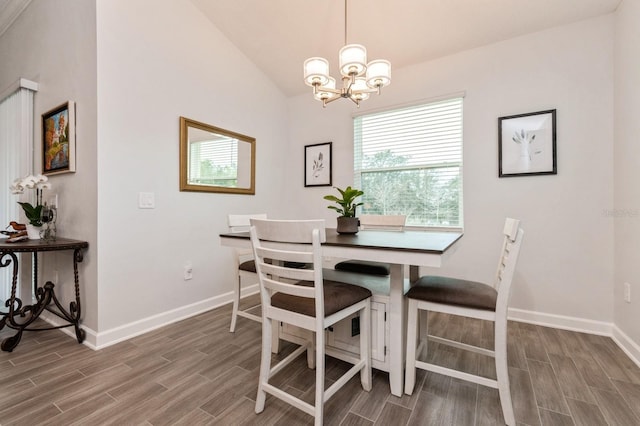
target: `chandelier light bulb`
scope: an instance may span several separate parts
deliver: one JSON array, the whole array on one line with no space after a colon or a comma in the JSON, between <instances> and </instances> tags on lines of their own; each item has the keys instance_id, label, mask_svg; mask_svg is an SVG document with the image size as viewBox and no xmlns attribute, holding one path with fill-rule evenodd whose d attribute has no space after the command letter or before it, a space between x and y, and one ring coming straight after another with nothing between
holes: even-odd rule
<instances>
[{"instance_id":1,"label":"chandelier light bulb","mask_svg":"<svg viewBox=\"0 0 640 426\"><path fill-rule=\"evenodd\" d=\"M341 74L347 77L353 74L360 76L364 75L367 68L366 61L367 63L367 52L364 46L357 44L351 44L343 47L339 52L339 65Z\"/></svg>"},{"instance_id":2,"label":"chandelier light bulb","mask_svg":"<svg viewBox=\"0 0 640 426\"><path fill-rule=\"evenodd\" d=\"M304 79L306 84L310 86L319 85L324 85L328 83L329 79L329 64L327 60L323 58L319 57L311 57L304 62Z\"/></svg>"},{"instance_id":3,"label":"chandelier light bulb","mask_svg":"<svg viewBox=\"0 0 640 426\"><path fill-rule=\"evenodd\" d=\"M318 87L316 92L314 95L315 99L322 101L328 101L334 98L340 97L336 90L336 80L332 77L328 77L328 83L322 86Z\"/></svg>"},{"instance_id":4,"label":"chandelier light bulb","mask_svg":"<svg viewBox=\"0 0 640 426\"><path fill-rule=\"evenodd\" d=\"M378 89L383 87L389 85L391 80L391 65L389 61L385 60L374 60L369 63L367 67L366 74L366 80L367 84L370 88L374 88Z\"/></svg>"},{"instance_id":5,"label":"chandelier light bulb","mask_svg":"<svg viewBox=\"0 0 640 426\"><path fill-rule=\"evenodd\" d=\"M358 102L368 99L370 96L365 78L357 77L355 81L351 86L351 97Z\"/></svg>"}]
</instances>

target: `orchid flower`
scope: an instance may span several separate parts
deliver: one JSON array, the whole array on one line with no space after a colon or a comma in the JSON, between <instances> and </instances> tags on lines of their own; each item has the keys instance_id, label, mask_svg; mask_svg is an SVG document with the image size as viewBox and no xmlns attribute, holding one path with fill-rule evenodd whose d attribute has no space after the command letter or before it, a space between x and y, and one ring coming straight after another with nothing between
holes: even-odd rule
<instances>
[{"instance_id":1,"label":"orchid flower","mask_svg":"<svg viewBox=\"0 0 640 426\"><path fill-rule=\"evenodd\" d=\"M46 176L40 174L38 175L29 175L25 177L14 180L11 186L9 187L12 194L23 194L25 189L35 189L36 195L35 206L27 202L17 202L21 205L30 224L36 226L42 226L40 215L42 208L42 190L52 188Z\"/></svg>"}]
</instances>

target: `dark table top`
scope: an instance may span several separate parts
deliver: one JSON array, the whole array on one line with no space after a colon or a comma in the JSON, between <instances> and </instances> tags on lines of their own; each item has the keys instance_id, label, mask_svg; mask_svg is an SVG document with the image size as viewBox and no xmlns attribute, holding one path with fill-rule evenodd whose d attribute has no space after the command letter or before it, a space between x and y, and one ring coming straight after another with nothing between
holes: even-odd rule
<instances>
[{"instance_id":1,"label":"dark table top","mask_svg":"<svg viewBox=\"0 0 640 426\"><path fill-rule=\"evenodd\" d=\"M322 245L379 249L385 249L389 250L436 253L442 254L460 238L464 235L460 232L436 231L413 231L409 230L401 231L373 231L369 230L361 231L356 234L338 234L335 229L326 228L326 242ZM220 237L247 239L249 238L249 232L238 232L236 233L226 233L220 234Z\"/></svg>"},{"instance_id":2,"label":"dark table top","mask_svg":"<svg viewBox=\"0 0 640 426\"><path fill-rule=\"evenodd\" d=\"M85 241L63 238L58 238L54 241L45 242L44 240L26 240L9 243L3 237L0 241L0 252L4 253L13 252L38 252L47 251L70 250L82 248L87 248L89 244Z\"/></svg>"}]
</instances>

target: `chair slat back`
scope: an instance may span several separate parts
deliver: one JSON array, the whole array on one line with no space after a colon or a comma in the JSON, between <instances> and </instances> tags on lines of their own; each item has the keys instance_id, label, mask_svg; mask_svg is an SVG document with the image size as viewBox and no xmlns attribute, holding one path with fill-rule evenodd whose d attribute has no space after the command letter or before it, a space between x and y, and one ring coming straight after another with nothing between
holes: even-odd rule
<instances>
[{"instance_id":1,"label":"chair slat back","mask_svg":"<svg viewBox=\"0 0 640 426\"><path fill-rule=\"evenodd\" d=\"M495 279L494 286L498 292L498 297L497 306L507 307L512 282L524 234L524 231L519 227L520 221L512 218L507 218L505 222L504 231L504 239L502 248L502 252L498 266Z\"/></svg>"},{"instance_id":2,"label":"chair slat back","mask_svg":"<svg viewBox=\"0 0 640 426\"><path fill-rule=\"evenodd\" d=\"M229 232L245 232L249 231L251 218L266 219L268 214L260 213L258 214L228 214L228 228ZM238 264L253 258L253 253L251 249L245 249L237 248L236 251Z\"/></svg>"},{"instance_id":3,"label":"chair slat back","mask_svg":"<svg viewBox=\"0 0 640 426\"><path fill-rule=\"evenodd\" d=\"M262 213L258 214L228 214L228 222L229 232L244 232L249 231L251 218L262 219L267 219L267 214Z\"/></svg>"},{"instance_id":4,"label":"chair slat back","mask_svg":"<svg viewBox=\"0 0 640 426\"><path fill-rule=\"evenodd\" d=\"M260 283L263 306L271 307L271 294L279 292L291 295L315 299L316 315L320 318L324 318L324 306L322 264L322 242L326 241L325 220L315 220L293 221L258 219L252 218L250 231L253 250ZM305 263L311 266L304 269L287 266L287 262ZM313 282L313 287L297 285L297 281L306 281Z\"/></svg>"},{"instance_id":5,"label":"chair slat back","mask_svg":"<svg viewBox=\"0 0 640 426\"><path fill-rule=\"evenodd\" d=\"M403 231L406 223L406 215L368 215L364 214L359 216L360 226L360 230L375 230L398 231Z\"/></svg>"}]
</instances>

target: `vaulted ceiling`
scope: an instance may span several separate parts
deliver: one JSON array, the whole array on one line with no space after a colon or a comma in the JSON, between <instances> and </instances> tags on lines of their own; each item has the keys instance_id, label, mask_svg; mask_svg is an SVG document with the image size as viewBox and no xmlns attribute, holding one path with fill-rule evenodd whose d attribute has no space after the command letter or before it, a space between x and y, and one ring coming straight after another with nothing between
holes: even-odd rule
<instances>
[{"instance_id":1,"label":"vaulted ceiling","mask_svg":"<svg viewBox=\"0 0 640 426\"><path fill-rule=\"evenodd\" d=\"M361 43L367 48L369 59L388 59L394 69L525 34L613 12L622 0L348 0L348 43ZM304 60L312 56L320 56L329 60L332 76L337 77L338 50L344 45L344 0L191 0L237 47L271 78L286 95L291 96L310 90L303 82L302 73Z\"/></svg>"},{"instance_id":2,"label":"vaulted ceiling","mask_svg":"<svg viewBox=\"0 0 640 426\"><path fill-rule=\"evenodd\" d=\"M388 59L395 69L529 33L613 12L622 0L348 0L347 42L364 44L368 51L369 59ZM337 77L337 53L345 42L345 0L190 0L216 27L268 76L289 97L309 90L302 80L302 64L309 56L322 56L329 60L332 74ZM0 0L0 37L29 4L32 0Z\"/></svg>"}]
</instances>

